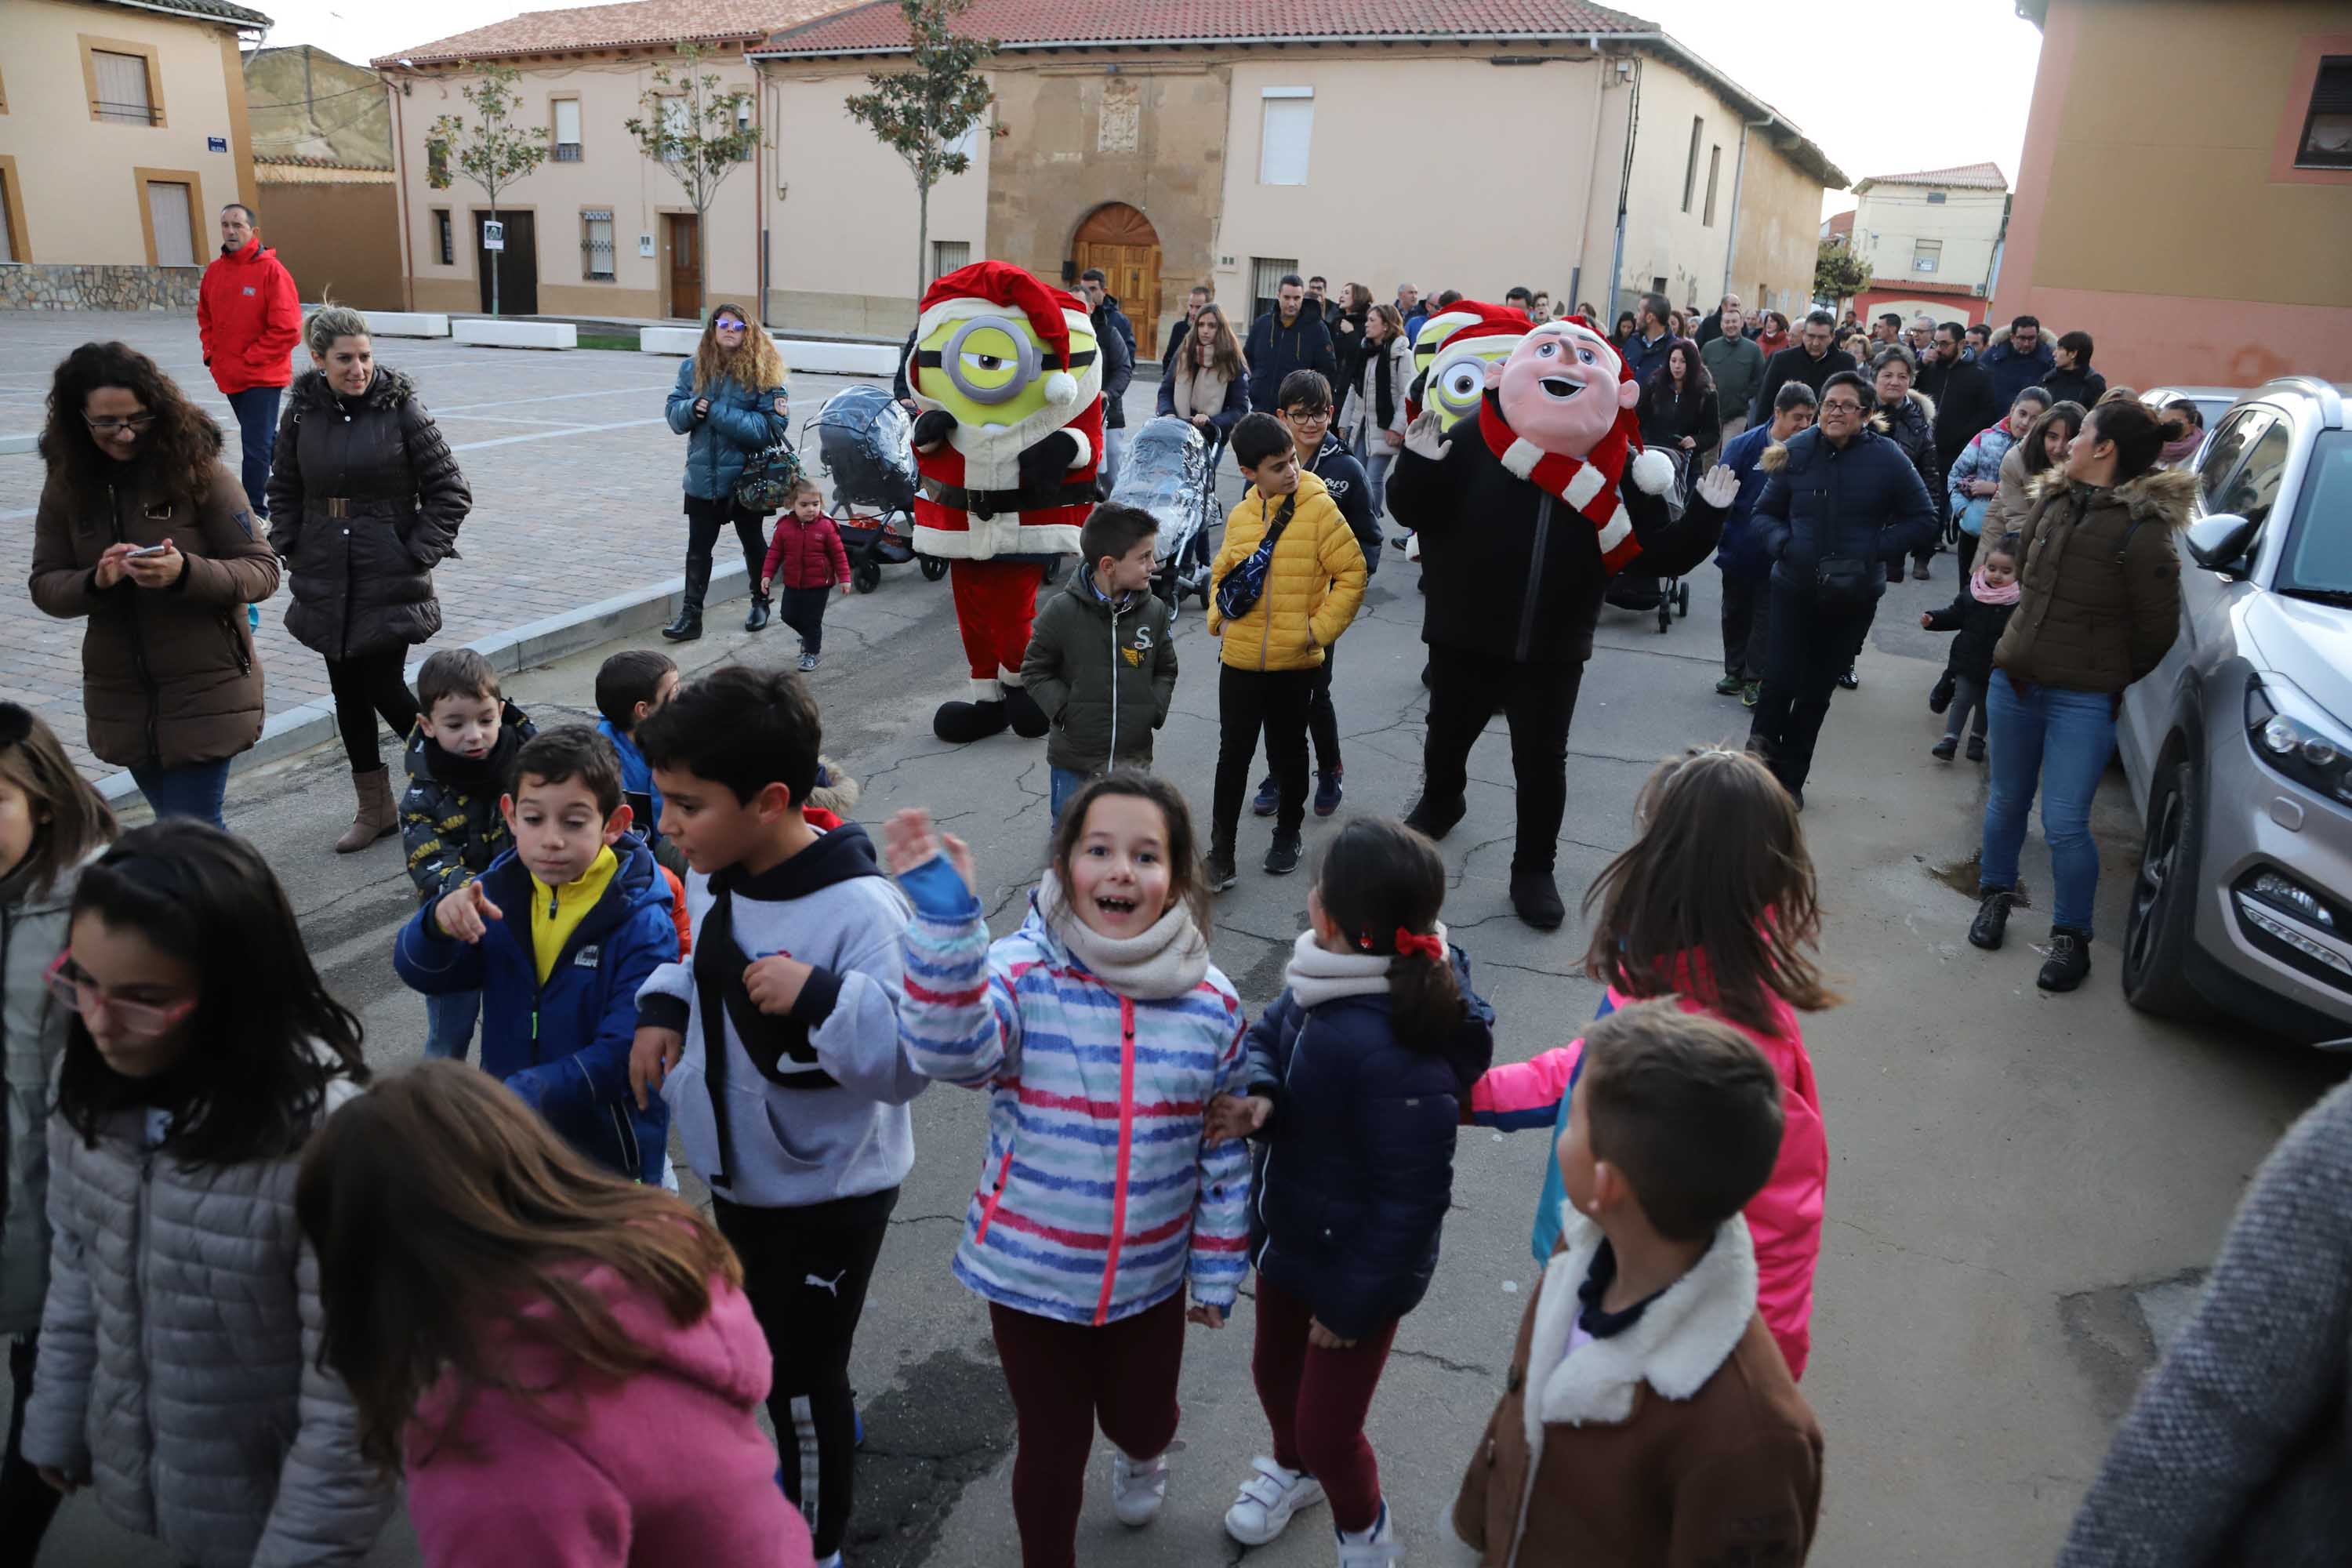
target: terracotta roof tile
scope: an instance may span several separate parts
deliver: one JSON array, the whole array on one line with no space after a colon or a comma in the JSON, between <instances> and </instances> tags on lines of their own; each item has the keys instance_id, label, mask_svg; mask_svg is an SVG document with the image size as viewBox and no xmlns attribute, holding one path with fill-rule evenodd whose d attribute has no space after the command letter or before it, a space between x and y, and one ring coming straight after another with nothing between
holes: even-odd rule
<instances>
[{"instance_id":1,"label":"terracotta roof tile","mask_svg":"<svg viewBox=\"0 0 2352 1568\"><path fill-rule=\"evenodd\" d=\"M572 9L525 12L480 27L377 57L370 63L382 69L394 67L404 58L422 65L574 49L668 44L676 41L755 40L838 9L843 0L627 0L624 3Z\"/></svg>"},{"instance_id":2,"label":"terracotta roof tile","mask_svg":"<svg viewBox=\"0 0 2352 1568\"><path fill-rule=\"evenodd\" d=\"M1657 25L1615 9L1569 0L977 0L956 22L957 31L1016 46L1068 43L1112 44L1166 39L1209 41L1250 38L1338 38L1365 37L1559 37L1593 33L1655 33ZM873 1L781 29L761 52L789 54L901 50L909 38L897 0Z\"/></svg>"},{"instance_id":3,"label":"terracotta roof tile","mask_svg":"<svg viewBox=\"0 0 2352 1568\"><path fill-rule=\"evenodd\" d=\"M1958 188L2008 191L2007 179L1996 163L1987 162L1948 168L1893 174L1868 176L1853 188L1859 193L1874 184L1929 185Z\"/></svg>"}]
</instances>

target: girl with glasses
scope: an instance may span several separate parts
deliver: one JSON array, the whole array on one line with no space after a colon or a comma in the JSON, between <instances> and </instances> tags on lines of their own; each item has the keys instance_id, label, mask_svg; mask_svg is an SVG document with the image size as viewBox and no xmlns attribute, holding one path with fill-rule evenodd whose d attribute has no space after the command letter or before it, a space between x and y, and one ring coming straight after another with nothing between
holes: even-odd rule
<instances>
[{"instance_id":1,"label":"girl with glasses","mask_svg":"<svg viewBox=\"0 0 2352 1568\"><path fill-rule=\"evenodd\" d=\"M297 1171L305 1142L364 1082L359 1020L329 994L308 954L286 895L257 851L242 840L196 822L167 821L130 833L82 872L72 902L68 948L50 971L55 1006L68 1019L47 1142L54 1241L37 1381L24 1416L23 1451L58 1492L90 1488L115 1522L159 1540L174 1562L293 1563L365 1553L392 1506L391 1480L362 1458L349 1391L320 1362L321 1314L316 1268L293 1217Z\"/></svg>"},{"instance_id":2,"label":"girl with glasses","mask_svg":"<svg viewBox=\"0 0 2352 1568\"><path fill-rule=\"evenodd\" d=\"M702 613L719 537L730 524L741 547L751 593L744 630L758 632L771 618L771 600L759 590L768 550L761 515L735 500L735 488L749 459L789 433L786 369L772 338L737 305L715 306L694 355L683 363L666 404L668 426L689 440L684 476L684 509L688 523L685 590L679 615L662 632L669 641L693 641L702 636Z\"/></svg>"}]
</instances>

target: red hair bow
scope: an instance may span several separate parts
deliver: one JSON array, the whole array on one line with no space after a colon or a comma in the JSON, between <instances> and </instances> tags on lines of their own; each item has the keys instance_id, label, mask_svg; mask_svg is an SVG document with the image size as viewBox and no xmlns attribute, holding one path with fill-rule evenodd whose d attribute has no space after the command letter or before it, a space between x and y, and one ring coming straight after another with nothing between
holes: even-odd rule
<instances>
[{"instance_id":1,"label":"red hair bow","mask_svg":"<svg viewBox=\"0 0 2352 1568\"><path fill-rule=\"evenodd\" d=\"M1436 933L1417 934L1400 927L1395 933L1395 945L1398 955L1404 956L1418 954L1426 956L1433 961L1443 962L1444 958L1444 944Z\"/></svg>"}]
</instances>

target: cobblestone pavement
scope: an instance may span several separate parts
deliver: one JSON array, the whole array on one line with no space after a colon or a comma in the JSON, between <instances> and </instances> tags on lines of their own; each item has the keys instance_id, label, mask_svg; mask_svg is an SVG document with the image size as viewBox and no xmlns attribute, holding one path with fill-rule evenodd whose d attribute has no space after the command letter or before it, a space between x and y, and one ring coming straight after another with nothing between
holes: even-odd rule
<instances>
[{"instance_id":1,"label":"cobblestone pavement","mask_svg":"<svg viewBox=\"0 0 2352 1568\"><path fill-rule=\"evenodd\" d=\"M536 352L475 348L443 341L383 339L376 345L382 363L411 374L457 455L475 497L454 561L435 574L445 629L425 649L457 646L678 574L685 534L679 501L684 442L666 426L662 406L678 362L672 357L606 351ZM92 774L111 771L86 751L79 659L82 623L52 619L31 606L25 574L45 468L37 454L0 455L0 521L10 542L10 568L0 586L0 696L40 710ZM234 469L237 437L232 413L203 366L193 314L0 313L0 436L38 431L53 365L76 345L94 338L119 338L148 353L225 426ZM284 588L276 599L263 606L258 639L270 714L328 696L323 660L283 632ZM796 438L801 422L849 379L796 374L792 383Z\"/></svg>"}]
</instances>

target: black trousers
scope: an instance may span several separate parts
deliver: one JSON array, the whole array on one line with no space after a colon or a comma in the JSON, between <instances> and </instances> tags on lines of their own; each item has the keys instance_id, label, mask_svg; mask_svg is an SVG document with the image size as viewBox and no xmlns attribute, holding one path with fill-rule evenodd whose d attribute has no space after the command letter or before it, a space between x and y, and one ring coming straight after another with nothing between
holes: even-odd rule
<instances>
[{"instance_id":1,"label":"black trousers","mask_svg":"<svg viewBox=\"0 0 2352 1568\"><path fill-rule=\"evenodd\" d=\"M1838 678L1853 666L1876 613L1874 604L1857 611L1829 613L1817 608L1810 595L1776 585L1772 591L1769 650L1762 688L1750 729L1749 748L1759 754L1791 794L1801 791L1810 773L1819 732L1829 710Z\"/></svg>"},{"instance_id":2,"label":"black trousers","mask_svg":"<svg viewBox=\"0 0 2352 1568\"><path fill-rule=\"evenodd\" d=\"M382 767L377 718L404 743L417 723L419 706L404 678L406 650L404 647L348 658L325 660L339 730L352 772L368 773Z\"/></svg>"},{"instance_id":3,"label":"black trousers","mask_svg":"<svg viewBox=\"0 0 2352 1568\"><path fill-rule=\"evenodd\" d=\"M801 637L806 654L821 654L823 636L823 621L829 600L835 591L833 584L811 588L782 588L778 590L780 618Z\"/></svg>"},{"instance_id":4,"label":"black trousers","mask_svg":"<svg viewBox=\"0 0 2352 1568\"><path fill-rule=\"evenodd\" d=\"M7 1355L14 1395L4 1458L0 1458L0 1568L33 1568L46 1529L63 1498L38 1477L38 1473L20 1451L26 1405L32 1393L37 1336L29 1335L11 1341Z\"/></svg>"},{"instance_id":5,"label":"black trousers","mask_svg":"<svg viewBox=\"0 0 2352 1568\"><path fill-rule=\"evenodd\" d=\"M1324 664L1314 672L1307 718L1314 769L1323 773L1337 774L1342 767L1335 709L1332 704L1331 689L1337 646L1324 649ZM1269 735L1268 767L1272 773L1272 754Z\"/></svg>"},{"instance_id":6,"label":"black trousers","mask_svg":"<svg viewBox=\"0 0 2352 1568\"><path fill-rule=\"evenodd\" d=\"M1451 809L1465 798L1468 754L1496 710L1503 711L1508 724L1517 796L1517 829L1512 872L1549 872L1555 865L1559 833L1564 814L1566 741L1580 685L1582 666L1528 663L1433 644L1429 647L1429 715L1424 751L1424 794L1429 801Z\"/></svg>"},{"instance_id":7,"label":"black trousers","mask_svg":"<svg viewBox=\"0 0 2352 1568\"><path fill-rule=\"evenodd\" d=\"M1251 671L1221 665L1219 719L1221 733L1214 789L1212 851L1229 857L1233 854L1238 822L1263 730L1267 752L1280 791L1276 834L1297 836L1303 826L1307 789L1307 725L1316 670Z\"/></svg>"},{"instance_id":8,"label":"black trousers","mask_svg":"<svg viewBox=\"0 0 2352 1568\"><path fill-rule=\"evenodd\" d=\"M683 506L689 523L687 563L689 584L708 585L716 542L726 525L732 523L744 556L751 592L756 595L767 551L762 515L738 505L732 499L708 500L686 496ZM702 595L689 588L698 604Z\"/></svg>"},{"instance_id":9,"label":"black trousers","mask_svg":"<svg viewBox=\"0 0 2352 1568\"><path fill-rule=\"evenodd\" d=\"M1974 559L1979 548L1979 537L1962 531L1958 533L1956 547L1958 564L1958 577L1965 584L1972 574Z\"/></svg>"},{"instance_id":10,"label":"black trousers","mask_svg":"<svg viewBox=\"0 0 2352 1568\"><path fill-rule=\"evenodd\" d=\"M1749 681L1761 681L1767 652L1770 620L1770 584L1768 577L1738 577L1726 573L1722 578L1721 622L1724 648L1724 666L1727 676Z\"/></svg>"},{"instance_id":11,"label":"black trousers","mask_svg":"<svg viewBox=\"0 0 2352 1568\"><path fill-rule=\"evenodd\" d=\"M713 1218L743 1263L745 1294L771 1349L775 1369L767 1405L776 1432L783 1489L809 1523L819 1560L840 1550L854 1500L856 1415L847 1370L853 1341L898 1189L793 1208L741 1205L713 1194Z\"/></svg>"}]
</instances>

